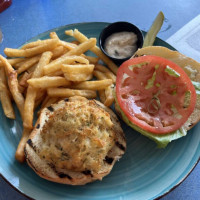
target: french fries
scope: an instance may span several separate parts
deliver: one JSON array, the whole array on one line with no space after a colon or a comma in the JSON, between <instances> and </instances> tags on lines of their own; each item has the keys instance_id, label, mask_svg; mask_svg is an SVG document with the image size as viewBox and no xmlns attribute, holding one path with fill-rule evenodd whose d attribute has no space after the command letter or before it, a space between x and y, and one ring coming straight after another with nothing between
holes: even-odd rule
<instances>
[{"instance_id":1,"label":"french fries","mask_svg":"<svg viewBox=\"0 0 200 200\"><path fill-rule=\"evenodd\" d=\"M26 94L24 109L24 115L23 126L28 129L31 129L32 128L33 116L33 112L36 98L37 94L37 90L31 86L28 86L28 88Z\"/></svg>"},{"instance_id":2,"label":"french fries","mask_svg":"<svg viewBox=\"0 0 200 200\"><path fill-rule=\"evenodd\" d=\"M55 59L61 56L67 52L67 51L63 46L60 46L56 47L56 48L52 50L53 56L52 54L52 59Z\"/></svg>"},{"instance_id":3,"label":"french fries","mask_svg":"<svg viewBox=\"0 0 200 200\"><path fill-rule=\"evenodd\" d=\"M11 119L15 119L15 115L13 107L11 102L11 98L10 98L11 96L10 91L9 91L7 86L7 82L4 69L3 67L0 67L0 100L2 104L2 107L4 111L5 116Z\"/></svg>"},{"instance_id":4,"label":"french fries","mask_svg":"<svg viewBox=\"0 0 200 200\"><path fill-rule=\"evenodd\" d=\"M47 92L50 97L61 97L65 98L73 96L80 96L85 97L90 99L91 98L96 98L97 94L96 96L96 91L90 90L78 90L66 88L49 88L48 87Z\"/></svg>"},{"instance_id":5,"label":"french fries","mask_svg":"<svg viewBox=\"0 0 200 200\"><path fill-rule=\"evenodd\" d=\"M24 115L23 126L26 128L31 129L33 126L33 121L34 109L37 92L38 90L30 85L29 84L27 91L24 106ZM32 78L37 78L42 76L43 74L43 67L47 64L48 64L52 56L52 53L47 51L43 53L37 66L33 73Z\"/></svg>"},{"instance_id":6,"label":"french fries","mask_svg":"<svg viewBox=\"0 0 200 200\"><path fill-rule=\"evenodd\" d=\"M51 32L50 35L51 38L54 39L58 39L59 41L59 45L60 45L70 50L75 48L76 46L77 48L77 45L69 42L63 41L60 40L56 33L57 32Z\"/></svg>"},{"instance_id":7,"label":"french fries","mask_svg":"<svg viewBox=\"0 0 200 200\"><path fill-rule=\"evenodd\" d=\"M13 67L13 65L17 65L16 64L21 62L25 60L24 58L13 58L11 59L7 59L11 66L12 65ZM2 61L1 63L0 61L0 67L4 66L3 65Z\"/></svg>"},{"instance_id":8,"label":"french fries","mask_svg":"<svg viewBox=\"0 0 200 200\"><path fill-rule=\"evenodd\" d=\"M107 78L106 74L100 71L96 70L95 69L93 73L94 75L97 79L102 80L107 79Z\"/></svg>"},{"instance_id":9,"label":"french fries","mask_svg":"<svg viewBox=\"0 0 200 200\"><path fill-rule=\"evenodd\" d=\"M98 63L99 59L98 57L94 57L85 55L83 54L82 56L88 60L89 60L90 63L95 65L96 64Z\"/></svg>"},{"instance_id":10,"label":"french fries","mask_svg":"<svg viewBox=\"0 0 200 200\"><path fill-rule=\"evenodd\" d=\"M95 70L97 70L105 74L107 78L112 79L115 84L116 81L116 75L113 74L109 69L104 66L100 64L96 64L95 66Z\"/></svg>"},{"instance_id":11,"label":"french fries","mask_svg":"<svg viewBox=\"0 0 200 200\"><path fill-rule=\"evenodd\" d=\"M44 67L44 74L46 75L54 73L57 71L59 71L61 69L61 65L64 64L71 64L75 62L86 64L89 64L89 61L86 59L80 56L66 56L66 54L64 54L64 55L58 58L50 63Z\"/></svg>"},{"instance_id":12,"label":"french fries","mask_svg":"<svg viewBox=\"0 0 200 200\"><path fill-rule=\"evenodd\" d=\"M105 89L105 94L106 98L104 102L104 105L109 107L113 104L114 100L114 93L113 95L114 91L114 85L113 84L109 86Z\"/></svg>"},{"instance_id":13,"label":"french fries","mask_svg":"<svg viewBox=\"0 0 200 200\"><path fill-rule=\"evenodd\" d=\"M54 97L46 96L49 98L45 101L44 100L44 104L41 105L41 108L44 108L49 106L54 103L55 103L60 99L58 97Z\"/></svg>"},{"instance_id":14,"label":"french fries","mask_svg":"<svg viewBox=\"0 0 200 200\"><path fill-rule=\"evenodd\" d=\"M24 98L21 92L20 92L18 87L17 72L15 71L7 60L7 59L0 55L0 59L4 66L8 79L8 83L10 91L17 106L20 112L22 118L23 120L24 102Z\"/></svg>"},{"instance_id":15,"label":"french fries","mask_svg":"<svg viewBox=\"0 0 200 200\"><path fill-rule=\"evenodd\" d=\"M28 85L27 80L31 78L32 74L32 71L31 73L25 72L25 74L24 72L22 76L19 76L21 77L17 80L19 80L19 85L23 87L28 87Z\"/></svg>"},{"instance_id":16,"label":"french fries","mask_svg":"<svg viewBox=\"0 0 200 200\"><path fill-rule=\"evenodd\" d=\"M84 81L90 79L90 75L91 75L94 69L94 65L88 64L90 65L69 65L63 64L61 68L61 69L63 72L66 79L70 81Z\"/></svg>"},{"instance_id":17,"label":"french fries","mask_svg":"<svg viewBox=\"0 0 200 200\"><path fill-rule=\"evenodd\" d=\"M17 73L19 74L25 71L38 62L41 56L39 55L28 59L24 61L23 62L20 66L20 63L18 63L19 65L18 66Z\"/></svg>"},{"instance_id":18,"label":"french fries","mask_svg":"<svg viewBox=\"0 0 200 200\"><path fill-rule=\"evenodd\" d=\"M24 162L25 158L24 151L25 144L28 139L29 135L33 128L33 121L35 110L39 110L37 114L39 115L42 109L65 98L73 96L81 96L92 99L97 97L97 92L102 103L107 106L111 106L114 100L113 90L116 79L116 73L117 69L116 65L105 56L96 45L96 38L88 38L76 29L74 30L67 30L65 33L75 38L75 41L69 42L61 40L55 32L50 32L50 39L36 41L26 44L19 49L5 48L4 52L9 57L7 59L0 55L0 99L6 118L15 119L15 115L11 100L13 99L19 109L23 122L23 131L22 136L16 151L15 158L20 162ZM93 51L98 57L88 56L86 51ZM108 67L98 64L99 60L102 60Z\"/></svg>"},{"instance_id":19,"label":"french fries","mask_svg":"<svg viewBox=\"0 0 200 200\"><path fill-rule=\"evenodd\" d=\"M104 105L106 98L105 94L105 90L99 90L98 93L100 100Z\"/></svg>"},{"instance_id":20,"label":"french fries","mask_svg":"<svg viewBox=\"0 0 200 200\"><path fill-rule=\"evenodd\" d=\"M112 84L112 80L110 79L105 79L105 80L89 81L85 81L77 84L72 87L75 89L80 89L95 90L101 90L106 88Z\"/></svg>"},{"instance_id":21,"label":"french fries","mask_svg":"<svg viewBox=\"0 0 200 200\"><path fill-rule=\"evenodd\" d=\"M44 41L40 40L36 40L38 41L31 42L26 44L21 47L21 49L27 49L32 48L38 46L47 42L47 40L42 40Z\"/></svg>"},{"instance_id":22,"label":"french fries","mask_svg":"<svg viewBox=\"0 0 200 200\"><path fill-rule=\"evenodd\" d=\"M106 89L105 87L105 90L102 90L98 91L99 93L100 100L105 104L103 105L109 106L107 107L111 106L114 101L114 84L109 85ZM96 78L100 80L104 80L108 78L107 74L104 74L104 73L97 70L96 71L95 69L93 73Z\"/></svg>"},{"instance_id":23,"label":"french fries","mask_svg":"<svg viewBox=\"0 0 200 200\"><path fill-rule=\"evenodd\" d=\"M66 86L70 86L71 84L71 82L67 80L63 77L58 76L50 77L48 76L44 76L40 78L32 78L27 81L28 84L35 88L39 88L44 89L53 87Z\"/></svg>"},{"instance_id":24,"label":"french fries","mask_svg":"<svg viewBox=\"0 0 200 200\"><path fill-rule=\"evenodd\" d=\"M48 51L54 49L57 45L59 41L56 39L50 39L52 40L48 40L47 42L34 47L26 49L19 49L5 48L4 50L4 54L5 52L6 56L11 57L31 57L42 53L46 51Z\"/></svg>"},{"instance_id":25,"label":"french fries","mask_svg":"<svg viewBox=\"0 0 200 200\"><path fill-rule=\"evenodd\" d=\"M23 130L22 137L18 145L15 155L15 159L21 163L23 163L25 160L25 156L24 151L25 145L27 141L31 131L32 131L32 129L28 129L24 128Z\"/></svg>"}]
</instances>

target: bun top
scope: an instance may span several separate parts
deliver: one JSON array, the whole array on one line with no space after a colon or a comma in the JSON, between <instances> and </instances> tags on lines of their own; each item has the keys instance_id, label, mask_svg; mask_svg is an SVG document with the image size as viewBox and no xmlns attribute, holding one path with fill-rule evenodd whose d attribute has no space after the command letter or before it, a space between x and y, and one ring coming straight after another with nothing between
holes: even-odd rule
<instances>
[{"instance_id":1,"label":"bun top","mask_svg":"<svg viewBox=\"0 0 200 200\"><path fill-rule=\"evenodd\" d=\"M199 63L193 59L186 56L176 51L171 50L165 47L159 46L149 46L139 49L134 55L134 57L145 55L153 55L162 57L167 59L177 64L178 65L185 71L192 81L195 81L200 82L200 63Z\"/></svg>"}]
</instances>

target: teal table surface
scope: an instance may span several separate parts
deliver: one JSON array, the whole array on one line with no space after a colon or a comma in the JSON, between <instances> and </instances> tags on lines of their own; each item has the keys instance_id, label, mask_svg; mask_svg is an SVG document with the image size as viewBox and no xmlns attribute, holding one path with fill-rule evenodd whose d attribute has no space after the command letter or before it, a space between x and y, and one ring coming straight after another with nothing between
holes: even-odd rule
<instances>
[{"instance_id":1,"label":"teal table surface","mask_svg":"<svg viewBox=\"0 0 200 200\"><path fill-rule=\"evenodd\" d=\"M165 1L163 0L109 0L45 0L13 0L12 5L0 14L0 29L3 35L2 41L0 44L0 54L3 54L4 47L9 47L16 48L20 46L28 40L37 35L51 29L65 25L70 24L84 22L104 22L127 21L136 25L142 30L147 31L159 11L163 11L165 16L165 20L162 28L158 35L162 40L166 40L183 26L195 17L200 14L200 0L176 0L178 1L170 0ZM160 199L162 200L196 200L200 199L200 164L199 162L193 170L183 182L167 194ZM18 200L24 200L28 199L9 185L7 181L0 177L0 200L9 200L13 199Z\"/></svg>"}]
</instances>

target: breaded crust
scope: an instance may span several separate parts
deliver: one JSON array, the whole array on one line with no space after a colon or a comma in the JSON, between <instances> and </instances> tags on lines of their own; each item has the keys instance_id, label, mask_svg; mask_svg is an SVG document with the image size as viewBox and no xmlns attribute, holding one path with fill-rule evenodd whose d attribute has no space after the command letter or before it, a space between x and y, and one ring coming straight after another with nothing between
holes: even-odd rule
<instances>
[{"instance_id":1,"label":"breaded crust","mask_svg":"<svg viewBox=\"0 0 200 200\"><path fill-rule=\"evenodd\" d=\"M171 50L165 47L157 46L150 46L148 47L142 48L137 51L133 57L136 57L146 55L153 55L162 57L167 59L177 64L178 65L185 71L192 81L200 82L200 63L199 63L191 58L188 57L176 51ZM195 124L199 122L200 118L200 95L197 95L197 98L195 108L193 112L186 122L183 126L186 130L190 130Z\"/></svg>"},{"instance_id":2,"label":"breaded crust","mask_svg":"<svg viewBox=\"0 0 200 200\"><path fill-rule=\"evenodd\" d=\"M73 185L82 185L96 180L100 180L105 176L110 173L116 161L119 160L124 153L126 148L126 143L124 134L117 118L113 111L106 107L98 101L94 100L88 100L85 98L76 96L63 100L56 104L54 104L47 108L43 109L37 122L26 144L25 149L26 160L29 166L41 177L54 182Z\"/></svg>"}]
</instances>

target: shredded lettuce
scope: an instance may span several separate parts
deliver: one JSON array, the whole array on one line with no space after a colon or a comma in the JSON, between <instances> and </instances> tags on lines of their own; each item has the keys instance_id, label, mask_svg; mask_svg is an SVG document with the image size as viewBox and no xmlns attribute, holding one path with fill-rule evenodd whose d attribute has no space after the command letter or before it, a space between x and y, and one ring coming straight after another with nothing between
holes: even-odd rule
<instances>
[{"instance_id":1,"label":"shredded lettuce","mask_svg":"<svg viewBox=\"0 0 200 200\"><path fill-rule=\"evenodd\" d=\"M200 83L198 82L192 81L192 83L194 86L196 90L200 91Z\"/></svg>"},{"instance_id":2,"label":"shredded lettuce","mask_svg":"<svg viewBox=\"0 0 200 200\"><path fill-rule=\"evenodd\" d=\"M141 67L146 65L150 62L141 62L143 63L133 64L135 65L130 65L129 68L132 72L134 68L141 68Z\"/></svg>"},{"instance_id":3,"label":"shredded lettuce","mask_svg":"<svg viewBox=\"0 0 200 200\"><path fill-rule=\"evenodd\" d=\"M165 71L166 72L171 76L178 77L180 77L180 74L175 71L175 70L171 68L167 65Z\"/></svg>"}]
</instances>

